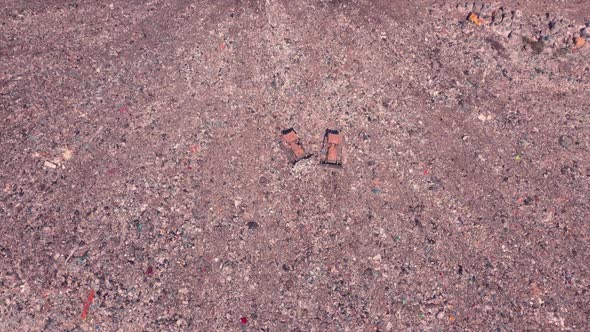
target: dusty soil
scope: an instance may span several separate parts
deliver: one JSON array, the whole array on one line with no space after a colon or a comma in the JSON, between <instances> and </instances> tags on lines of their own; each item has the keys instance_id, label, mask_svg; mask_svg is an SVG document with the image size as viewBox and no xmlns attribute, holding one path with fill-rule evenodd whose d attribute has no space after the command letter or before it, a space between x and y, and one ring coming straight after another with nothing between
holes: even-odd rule
<instances>
[{"instance_id":1,"label":"dusty soil","mask_svg":"<svg viewBox=\"0 0 590 332\"><path fill-rule=\"evenodd\" d=\"M493 5L482 9L483 26L467 22L465 2L315 0L219 1L160 0L146 1L3 1L0 10L0 331L581 331L590 329L589 223L590 143L590 43L577 48L572 40L589 19L589 1L518 1L505 3L501 16ZM326 128L340 129L345 138L343 168L319 167L322 138ZM304 145L314 156L291 166L278 141L281 129L295 127Z\"/></svg>"}]
</instances>

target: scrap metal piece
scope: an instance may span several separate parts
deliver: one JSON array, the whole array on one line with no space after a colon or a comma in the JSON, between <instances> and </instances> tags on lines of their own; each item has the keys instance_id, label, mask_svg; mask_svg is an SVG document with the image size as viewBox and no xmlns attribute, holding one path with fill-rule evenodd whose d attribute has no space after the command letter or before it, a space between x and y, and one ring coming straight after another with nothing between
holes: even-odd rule
<instances>
[{"instance_id":1,"label":"scrap metal piece","mask_svg":"<svg viewBox=\"0 0 590 332\"><path fill-rule=\"evenodd\" d=\"M327 166L338 167L342 167L342 149L344 141L342 134L340 134L338 130L327 129L325 133L323 142L321 164Z\"/></svg>"},{"instance_id":2,"label":"scrap metal piece","mask_svg":"<svg viewBox=\"0 0 590 332\"><path fill-rule=\"evenodd\" d=\"M304 148L296 131L292 128L288 128L281 132L281 147L286 153L291 163L295 164L297 162L303 159L307 158L311 156L311 154L306 152Z\"/></svg>"}]
</instances>

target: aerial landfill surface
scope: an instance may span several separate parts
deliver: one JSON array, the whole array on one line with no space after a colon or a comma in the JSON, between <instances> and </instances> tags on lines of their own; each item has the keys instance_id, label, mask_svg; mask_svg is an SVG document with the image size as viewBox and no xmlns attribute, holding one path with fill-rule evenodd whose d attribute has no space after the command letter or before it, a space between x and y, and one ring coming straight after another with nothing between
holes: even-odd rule
<instances>
[{"instance_id":1,"label":"aerial landfill surface","mask_svg":"<svg viewBox=\"0 0 590 332\"><path fill-rule=\"evenodd\" d=\"M590 331L590 0L531 0L488 2L412 0L0 0L0 331L120 332L147 331L329 332L334 331Z\"/></svg>"}]
</instances>

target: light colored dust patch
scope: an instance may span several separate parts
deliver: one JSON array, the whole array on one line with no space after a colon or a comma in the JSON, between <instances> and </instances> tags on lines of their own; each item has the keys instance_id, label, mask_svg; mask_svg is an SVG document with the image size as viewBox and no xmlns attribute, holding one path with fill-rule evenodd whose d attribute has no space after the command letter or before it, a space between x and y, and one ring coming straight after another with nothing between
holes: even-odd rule
<instances>
[{"instance_id":1,"label":"light colored dust patch","mask_svg":"<svg viewBox=\"0 0 590 332\"><path fill-rule=\"evenodd\" d=\"M314 167L318 167L320 166L315 164L317 163L311 158L307 158L309 159L304 159L299 161L294 165L293 166L291 170L291 174L300 177L305 177L314 172Z\"/></svg>"}]
</instances>

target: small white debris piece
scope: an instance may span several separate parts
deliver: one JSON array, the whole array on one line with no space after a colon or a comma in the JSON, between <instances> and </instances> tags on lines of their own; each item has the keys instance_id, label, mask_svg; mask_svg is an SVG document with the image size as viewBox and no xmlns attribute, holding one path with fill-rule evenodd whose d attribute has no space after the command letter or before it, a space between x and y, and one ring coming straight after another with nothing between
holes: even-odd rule
<instances>
[{"instance_id":1,"label":"small white debris piece","mask_svg":"<svg viewBox=\"0 0 590 332\"><path fill-rule=\"evenodd\" d=\"M62 154L62 156L64 160L68 160L72 158L73 154L73 151L67 148L65 148Z\"/></svg>"},{"instance_id":2,"label":"small white debris piece","mask_svg":"<svg viewBox=\"0 0 590 332\"><path fill-rule=\"evenodd\" d=\"M490 121L494 118L493 117L491 114L486 116L485 114L480 114L478 117L479 120L483 122Z\"/></svg>"},{"instance_id":3,"label":"small white debris piece","mask_svg":"<svg viewBox=\"0 0 590 332\"><path fill-rule=\"evenodd\" d=\"M45 161L44 163L44 167L46 168L55 169L57 168L57 164L54 163L49 161Z\"/></svg>"}]
</instances>

